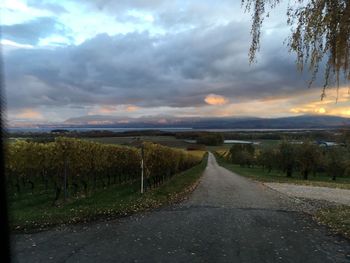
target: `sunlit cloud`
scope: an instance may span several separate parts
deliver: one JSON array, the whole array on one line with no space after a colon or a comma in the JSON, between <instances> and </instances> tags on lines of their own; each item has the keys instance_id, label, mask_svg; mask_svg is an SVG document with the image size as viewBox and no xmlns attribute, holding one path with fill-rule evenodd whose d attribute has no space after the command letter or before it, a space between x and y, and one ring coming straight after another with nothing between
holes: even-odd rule
<instances>
[{"instance_id":1,"label":"sunlit cloud","mask_svg":"<svg viewBox=\"0 0 350 263\"><path fill-rule=\"evenodd\" d=\"M139 110L139 107L138 107L134 105L129 105L126 107L126 111L131 112L133 112Z\"/></svg>"},{"instance_id":2,"label":"sunlit cloud","mask_svg":"<svg viewBox=\"0 0 350 263\"><path fill-rule=\"evenodd\" d=\"M319 100L312 99L311 92L305 92L303 97L301 93L297 98L289 98L293 106L290 110L291 113L300 114L312 114L329 115L349 117L350 105L350 100L349 89L346 87L341 87L338 89L334 88L327 91L327 96L324 100L318 99ZM315 95L312 97L316 97Z\"/></svg>"},{"instance_id":3,"label":"sunlit cloud","mask_svg":"<svg viewBox=\"0 0 350 263\"><path fill-rule=\"evenodd\" d=\"M115 113L117 111L117 107L113 106L102 106L95 109L94 109L88 112L88 115L95 115L100 114L107 115Z\"/></svg>"},{"instance_id":4,"label":"sunlit cloud","mask_svg":"<svg viewBox=\"0 0 350 263\"><path fill-rule=\"evenodd\" d=\"M214 94L210 94L206 96L204 100L207 104L212 105L222 105L227 104L229 100L223 96Z\"/></svg>"},{"instance_id":5,"label":"sunlit cloud","mask_svg":"<svg viewBox=\"0 0 350 263\"><path fill-rule=\"evenodd\" d=\"M43 119L43 114L38 111L36 111L32 109L26 109L24 110L23 110L19 113L15 114L15 118L20 119L35 120L39 120Z\"/></svg>"},{"instance_id":6,"label":"sunlit cloud","mask_svg":"<svg viewBox=\"0 0 350 263\"><path fill-rule=\"evenodd\" d=\"M32 45L26 44L22 44L9 40L5 39L1 39L0 42L3 47L20 48L22 48L31 49L35 47Z\"/></svg>"},{"instance_id":7,"label":"sunlit cloud","mask_svg":"<svg viewBox=\"0 0 350 263\"><path fill-rule=\"evenodd\" d=\"M134 105L130 105L128 104L126 105L111 105L99 106L95 107L87 113L89 114L87 115L113 115L128 112L134 112L140 109L139 108L139 107Z\"/></svg>"}]
</instances>

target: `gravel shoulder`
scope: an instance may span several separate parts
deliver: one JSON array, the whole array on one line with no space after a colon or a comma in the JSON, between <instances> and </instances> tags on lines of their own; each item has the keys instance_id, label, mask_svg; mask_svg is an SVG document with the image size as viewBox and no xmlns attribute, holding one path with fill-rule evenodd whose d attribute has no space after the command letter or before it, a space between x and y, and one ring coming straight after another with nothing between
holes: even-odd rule
<instances>
[{"instance_id":1,"label":"gravel shoulder","mask_svg":"<svg viewBox=\"0 0 350 263\"><path fill-rule=\"evenodd\" d=\"M263 183L267 186L281 193L288 195L288 196L304 198L318 200L337 203L350 206L350 190L324 187L299 185L284 183Z\"/></svg>"}]
</instances>

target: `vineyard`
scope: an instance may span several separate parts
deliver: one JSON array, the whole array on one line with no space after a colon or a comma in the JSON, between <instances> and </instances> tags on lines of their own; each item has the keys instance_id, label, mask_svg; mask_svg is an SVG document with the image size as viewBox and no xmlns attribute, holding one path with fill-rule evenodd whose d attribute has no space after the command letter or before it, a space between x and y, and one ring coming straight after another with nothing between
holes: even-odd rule
<instances>
[{"instance_id":1,"label":"vineyard","mask_svg":"<svg viewBox=\"0 0 350 263\"><path fill-rule=\"evenodd\" d=\"M19 141L7 145L6 154L6 174L10 195L19 194L23 192L48 192L52 193L54 204L61 199L84 197L98 190L102 190L114 185L130 184L140 180L141 168L141 150L137 148L103 144L70 138L58 137L54 142L42 143ZM144 155L145 190L157 187L174 175L198 164L202 160L198 156L192 155L184 151L146 142L142 144Z\"/></svg>"}]
</instances>

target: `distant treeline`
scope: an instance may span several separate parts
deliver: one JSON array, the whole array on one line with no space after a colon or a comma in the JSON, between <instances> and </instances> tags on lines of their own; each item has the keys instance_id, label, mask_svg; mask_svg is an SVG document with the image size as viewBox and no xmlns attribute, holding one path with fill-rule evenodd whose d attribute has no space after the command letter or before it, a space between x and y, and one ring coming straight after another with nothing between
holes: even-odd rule
<instances>
[{"instance_id":1,"label":"distant treeline","mask_svg":"<svg viewBox=\"0 0 350 263\"><path fill-rule=\"evenodd\" d=\"M219 133L223 136L224 140L281 140L286 138L292 140L300 140L304 139L317 140L328 140L332 141L336 140L344 135L345 132L350 134L349 130L334 130L310 131L304 130L302 131L241 131L237 132L233 131L227 132L213 132L215 133ZM191 139L195 140L198 138L210 133L212 132L194 131L184 132L176 133L176 138L181 139Z\"/></svg>"},{"instance_id":2,"label":"distant treeline","mask_svg":"<svg viewBox=\"0 0 350 263\"><path fill-rule=\"evenodd\" d=\"M311 130L289 131L229 131L220 132L196 131L196 130L176 132L171 131L151 130L139 130L119 132L104 130L82 131L75 130L71 131L63 129L57 129L50 132L33 133L35 132L19 132L8 134L7 137L22 138L26 138L29 140L39 142L47 142L54 141L55 138L60 136L76 138L88 138L111 137L129 137L152 136L173 136L179 139L189 139L196 140L200 137L206 136L212 134L220 134L224 140L280 140L284 139L293 140L301 140L305 139L314 140L344 141L344 138L350 137L350 129L326 130Z\"/></svg>"},{"instance_id":3,"label":"distant treeline","mask_svg":"<svg viewBox=\"0 0 350 263\"><path fill-rule=\"evenodd\" d=\"M320 146L309 140L305 140L301 143L293 143L283 139L277 146L267 147L256 147L251 144L237 144L232 146L228 152L220 153L221 157L226 159L226 161L245 167L251 167L258 166L269 172L273 170L277 170L285 173L287 177L291 177L297 174L301 175L303 179L307 180L310 174L325 174L329 176L334 180L338 177L350 177L350 147L342 146L331 146L333 147Z\"/></svg>"},{"instance_id":4,"label":"distant treeline","mask_svg":"<svg viewBox=\"0 0 350 263\"><path fill-rule=\"evenodd\" d=\"M54 138L60 136L77 138L81 138L108 137L126 137L149 136L174 136L177 134L173 132L162 131L158 130L139 130L118 132L106 130L101 129L101 130L81 131L77 130L55 129L48 132L13 132L8 134L7 137L22 138L30 138L34 139L39 138L48 138L46 139Z\"/></svg>"}]
</instances>

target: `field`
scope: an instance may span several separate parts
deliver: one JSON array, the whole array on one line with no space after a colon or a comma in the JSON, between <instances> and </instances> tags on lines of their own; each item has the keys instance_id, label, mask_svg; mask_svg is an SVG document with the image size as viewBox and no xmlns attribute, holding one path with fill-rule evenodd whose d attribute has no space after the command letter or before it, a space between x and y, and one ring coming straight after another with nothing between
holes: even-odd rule
<instances>
[{"instance_id":1,"label":"field","mask_svg":"<svg viewBox=\"0 0 350 263\"><path fill-rule=\"evenodd\" d=\"M175 138L174 136L139 136L135 137L109 137L89 138L85 138L86 140L93 141L101 143L110 144L131 145L136 141L139 140L143 141L147 141L160 144L166 146L185 149L189 146L191 146L191 144L190 143L186 143L184 140Z\"/></svg>"}]
</instances>

